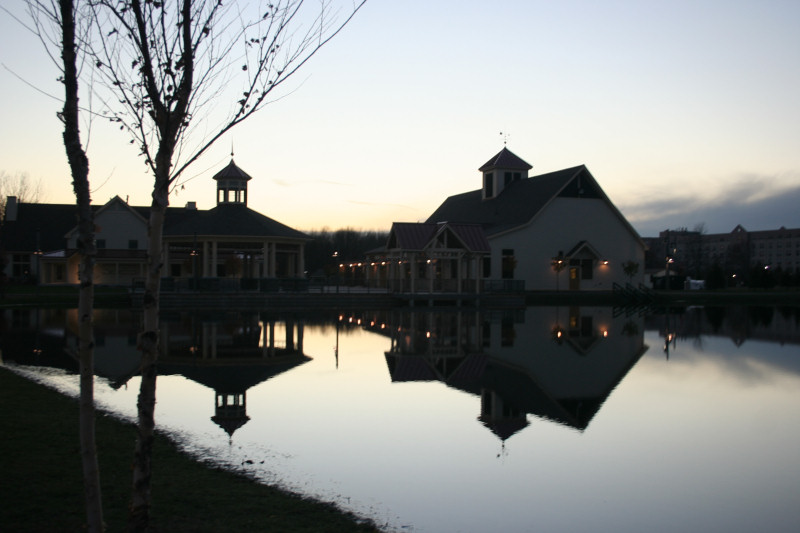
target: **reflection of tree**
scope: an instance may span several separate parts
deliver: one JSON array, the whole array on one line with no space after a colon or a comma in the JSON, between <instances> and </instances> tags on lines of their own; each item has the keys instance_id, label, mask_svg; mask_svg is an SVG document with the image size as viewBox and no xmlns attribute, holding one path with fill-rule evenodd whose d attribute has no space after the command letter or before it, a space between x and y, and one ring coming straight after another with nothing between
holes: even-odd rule
<instances>
[{"instance_id":1,"label":"reflection of tree","mask_svg":"<svg viewBox=\"0 0 800 533\"><path fill-rule=\"evenodd\" d=\"M714 306L710 306L705 308L706 317L714 333L718 333L720 330L724 321L726 313L726 309L723 307Z\"/></svg>"},{"instance_id":2,"label":"reflection of tree","mask_svg":"<svg viewBox=\"0 0 800 533\"><path fill-rule=\"evenodd\" d=\"M772 323L774 312L774 307L758 306L749 307L749 315L754 326L763 326L768 327Z\"/></svg>"}]
</instances>

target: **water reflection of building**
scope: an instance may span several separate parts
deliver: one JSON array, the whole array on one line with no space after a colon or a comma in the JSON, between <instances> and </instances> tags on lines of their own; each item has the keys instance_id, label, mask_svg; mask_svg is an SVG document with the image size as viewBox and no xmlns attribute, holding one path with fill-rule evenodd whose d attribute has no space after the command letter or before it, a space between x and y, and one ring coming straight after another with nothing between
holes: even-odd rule
<instances>
[{"instance_id":1,"label":"water reflection of building","mask_svg":"<svg viewBox=\"0 0 800 533\"><path fill-rule=\"evenodd\" d=\"M303 352L303 323L297 320L262 316L258 313L236 314L220 319L188 313L162 320L162 358L159 368L161 374L178 374L214 390L214 415L210 418L230 436L250 419L247 413L247 390L269 379L310 360Z\"/></svg>"},{"instance_id":2,"label":"water reflection of building","mask_svg":"<svg viewBox=\"0 0 800 533\"><path fill-rule=\"evenodd\" d=\"M742 306L720 307L712 306L696 307L672 308L660 313L648 316L646 326L650 330L657 330L660 336L665 339L665 352L680 339L698 338L702 336L721 337L730 338L736 346L740 346L748 340L753 340L784 344L800 344L800 307Z\"/></svg>"},{"instance_id":3,"label":"water reflection of building","mask_svg":"<svg viewBox=\"0 0 800 533\"><path fill-rule=\"evenodd\" d=\"M161 353L158 367L160 375L181 375L214 390L214 422L231 435L249 420L246 410L246 392L254 386L310 360L303 352L304 327L301 320L257 314L215 313L185 313L161 316ZM71 373L78 373L77 352L78 315L76 309L20 309L3 311L0 317L0 346L5 360L19 364L63 369ZM94 316L95 347L94 352L95 374L106 379L113 389L121 387L140 372L141 355L137 348L140 314L129 310L109 309L96 309Z\"/></svg>"},{"instance_id":4,"label":"water reflection of building","mask_svg":"<svg viewBox=\"0 0 800 533\"><path fill-rule=\"evenodd\" d=\"M431 312L395 311L383 316L377 315L364 321L367 328L392 337L391 348L385 355L392 380L396 382L417 381L440 381L451 387L480 397L480 421L501 439L505 440L527 426L529 414L582 430L586 428L609 395L646 350L643 340L644 322L640 317L614 317L611 308L577 307L565 308L547 307L529 308L524 312L481 315L474 312Z\"/></svg>"}]
</instances>

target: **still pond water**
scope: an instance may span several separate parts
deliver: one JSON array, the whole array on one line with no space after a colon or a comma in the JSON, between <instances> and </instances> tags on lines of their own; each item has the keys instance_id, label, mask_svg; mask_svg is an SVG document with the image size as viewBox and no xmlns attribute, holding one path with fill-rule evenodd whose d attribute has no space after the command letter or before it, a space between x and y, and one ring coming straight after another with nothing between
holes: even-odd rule
<instances>
[{"instance_id":1,"label":"still pond water","mask_svg":"<svg viewBox=\"0 0 800 533\"><path fill-rule=\"evenodd\" d=\"M688 308L644 316L601 307L532 307L515 312L387 311L315 316L202 312L165 314L162 333L164 345L158 384L157 424L191 453L271 483L337 503L393 530L421 532L548 531L744 531L800 532L800 310L793 308ZM2 315L4 364L68 393L77 393L76 363L64 351L75 343L75 310L13 310ZM127 311L97 311L96 393L101 407L133 419L138 389L137 316Z\"/></svg>"}]
</instances>

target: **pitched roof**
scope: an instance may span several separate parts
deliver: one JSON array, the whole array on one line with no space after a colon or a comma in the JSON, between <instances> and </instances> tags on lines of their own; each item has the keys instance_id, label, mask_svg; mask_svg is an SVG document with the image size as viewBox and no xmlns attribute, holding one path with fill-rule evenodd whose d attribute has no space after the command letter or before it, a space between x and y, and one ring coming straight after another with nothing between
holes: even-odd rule
<instances>
[{"instance_id":1,"label":"pitched roof","mask_svg":"<svg viewBox=\"0 0 800 533\"><path fill-rule=\"evenodd\" d=\"M241 204L222 204L210 210L201 210L172 207L167 209L164 230L164 236L189 236L200 235L278 237L293 239L312 240L308 235L261 214ZM68 233L74 230L77 223L77 207L73 204L47 204L19 203L16 221L5 221L0 229L0 249L10 252L40 250L45 253L66 248ZM146 221L149 216L150 208L145 206L127 206ZM94 205L95 216L109 203L101 205ZM116 197L108 203L120 200Z\"/></svg>"},{"instance_id":2,"label":"pitched roof","mask_svg":"<svg viewBox=\"0 0 800 533\"><path fill-rule=\"evenodd\" d=\"M502 192L496 196L488 199L483 199L483 191L480 189L452 196L446 199L425 222L432 223L446 221L450 222L479 224L489 237L520 227L529 223L553 200L560 195L589 197L603 200L635 237L641 241L641 237L607 197L589 171L584 165L573 167L512 182L505 186ZM582 178L578 187L578 177Z\"/></svg>"},{"instance_id":3,"label":"pitched roof","mask_svg":"<svg viewBox=\"0 0 800 533\"><path fill-rule=\"evenodd\" d=\"M421 251L429 247L433 240L443 232L450 231L467 250L474 252L490 252L491 248L483 230L479 225L473 224L445 223L409 223L395 222L392 226L387 247L412 251Z\"/></svg>"},{"instance_id":4,"label":"pitched roof","mask_svg":"<svg viewBox=\"0 0 800 533\"><path fill-rule=\"evenodd\" d=\"M65 248L66 240L65 234L78 223L78 212L75 204L51 204L19 203L16 221L4 221L0 233L0 240L5 251L30 251L39 250L46 252Z\"/></svg>"},{"instance_id":5,"label":"pitched roof","mask_svg":"<svg viewBox=\"0 0 800 533\"><path fill-rule=\"evenodd\" d=\"M225 179L241 179L248 181L252 179L250 176L236 165L233 159L231 159L230 163L224 168L215 174L213 177L214 180Z\"/></svg>"},{"instance_id":6,"label":"pitched roof","mask_svg":"<svg viewBox=\"0 0 800 533\"><path fill-rule=\"evenodd\" d=\"M505 147L504 148L478 169L482 172L496 168L529 170L533 167Z\"/></svg>"},{"instance_id":7,"label":"pitched roof","mask_svg":"<svg viewBox=\"0 0 800 533\"><path fill-rule=\"evenodd\" d=\"M221 204L210 210L200 210L184 209L169 212L165 219L164 236L218 235L233 236L260 236L281 237L295 239L312 240L309 236L303 233L255 211L241 204Z\"/></svg>"},{"instance_id":8,"label":"pitched roof","mask_svg":"<svg viewBox=\"0 0 800 533\"><path fill-rule=\"evenodd\" d=\"M470 223L482 225L488 236L526 224L581 172L589 173L584 165L512 182L497 196L483 201L481 189L452 196L446 199L426 221L430 223L446 221L453 223Z\"/></svg>"}]
</instances>

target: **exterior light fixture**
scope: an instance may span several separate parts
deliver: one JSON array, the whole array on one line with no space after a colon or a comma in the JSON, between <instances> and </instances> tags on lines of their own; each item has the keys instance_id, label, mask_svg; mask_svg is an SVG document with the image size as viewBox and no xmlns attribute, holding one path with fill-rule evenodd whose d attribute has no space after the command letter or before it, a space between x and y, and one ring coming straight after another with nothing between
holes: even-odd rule
<instances>
[{"instance_id":1,"label":"exterior light fixture","mask_svg":"<svg viewBox=\"0 0 800 533\"><path fill-rule=\"evenodd\" d=\"M604 265L608 265L609 263L609 261L607 260L603 260L602 263Z\"/></svg>"}]
</instances>

